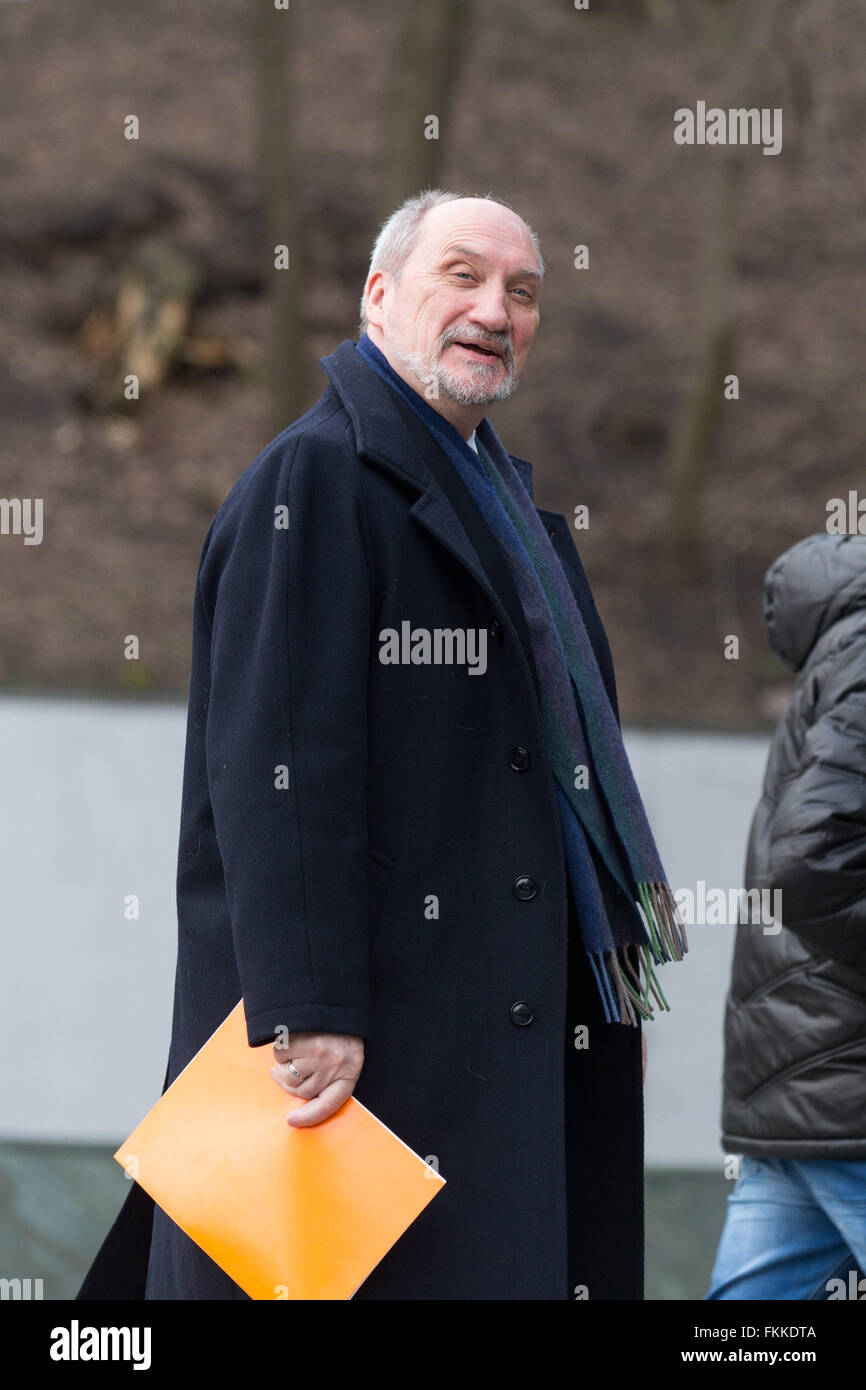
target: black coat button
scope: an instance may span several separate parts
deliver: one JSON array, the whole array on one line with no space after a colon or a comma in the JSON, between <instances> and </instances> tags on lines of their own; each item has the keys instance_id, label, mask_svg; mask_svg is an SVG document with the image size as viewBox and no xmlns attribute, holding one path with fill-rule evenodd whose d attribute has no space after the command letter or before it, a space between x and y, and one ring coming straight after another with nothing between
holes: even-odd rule
<instances>
[{"instance_id":1,"label":"black coat button","mask_svg":"<svg viewBox=\"0 0 866 1390\"><path fill-rule=\"evenodd\" d=\"M489 629L490 633L494 638L499 639L502 637L502 624L497 618L493 618L489 625Z\"/></svg>"},{"instance_id":2,"label":"black coat button","mask_svg":"<svg viewBox=\"0 0 866 1390\"><path fill-rule=\"evenodd\" d=\"M508 757L509 765L515 772L524 772L529 768L531 761L531 757L527 749L521 746L516 746L510 750Z\"/></svg>"},{"instance_id":3,"label":"black coat button","mask_svg":"<svg viewBox=\"0 0 866 1390\"><path fill-rule=\"evenodd\" d=\"M512 1021L516 1026L523 1027L527 1026L533 1022L535 1016L534 1012L528 1003L520 1001L514 1004L511 1008L510 1012Z\"/></svg>"},{"instance_id":4,"label":"black coat button","mask_svg":"<svg viewBox=\"0 0 866 1390\"><path fill-rule=\"evenodd\" d=\"M531 877L525 875L521 875L514 881L513 888L514 895L520 900L525 901L531 901L537 894L538 890L537 885Z\"/></svg>"}]
</instances>

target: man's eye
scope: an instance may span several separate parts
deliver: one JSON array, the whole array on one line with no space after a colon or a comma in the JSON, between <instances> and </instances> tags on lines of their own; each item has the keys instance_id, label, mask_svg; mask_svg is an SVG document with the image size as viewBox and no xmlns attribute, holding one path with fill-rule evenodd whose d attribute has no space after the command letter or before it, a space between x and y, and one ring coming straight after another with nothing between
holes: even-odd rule
<instances>
[{"instance_id":1,"label":"man's eye","mask_svg":"<svg viewBox=\"0 0 866 1390\"><path fill-rule=\"evenodd\" d=\"M465 276L467 278L473 278L471 272L455 272L457 277Z\"/></svg>"}]
</instances>

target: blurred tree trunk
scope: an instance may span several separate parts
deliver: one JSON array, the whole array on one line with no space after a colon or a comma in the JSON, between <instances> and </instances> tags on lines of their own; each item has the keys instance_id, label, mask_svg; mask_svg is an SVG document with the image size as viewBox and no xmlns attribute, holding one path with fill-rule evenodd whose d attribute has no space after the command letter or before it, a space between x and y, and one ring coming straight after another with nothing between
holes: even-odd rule
<instances>
[{"instance_id":1,"label":"blurred tree trunk","mask_svg":"<svg viewBox=\"0 0 866 1390\"><path fill-rule=\"evenodd\" d=\"M270 394L272 434L280 431L307 408L307 361L302 293L304 264L303 229L299 196L298 166L294 146L294 116L290 73L293 15L291 10L277 10L269 0L250 0L253 90L256 124L257 157L263 214L262 272L270 309L269 336L266 352L266 378ZM288 247L289 268L278 269L275 263L276 246Z\"/></svg>"},{"instance_id":2,"label":"blurred tree trunk","mask_svg":"<svg viewBox=\"0 0 866 1390\"><path fill-rule=\"evenodd\" d=\"M383 179L379 212L383 222L404 199L425 188L438 186L452 127L453 96L469 45L476 0L404 0L390 64L390 89L386 103L383 145ZM439 122L438 140L425 137L426 117L435 115Z\"/></svg>"},{"instance_id":3,"label":"blurred tree trunk","mask_svg":"<svg viewBox=\"0 0 866 1390\"><path fill-rule=\"evenodd\" d=\"M694 564L702 548L700 502L707 462L721 430L723 408L730 405L723 396L724 378L733 372L735 352L735 266L737 216L741 202L744 173L743 150L738 146L726 146L715 174L711 197L707 200L700 263L697 364L692 387L674 427L668 464L669 540L676 558L688 567Z\"/></svg>"},{"instance_id":4,"label":"blurred tree trunk","mask_svg":"<svg viewBox=\"0 0 866 1390\"><path fill-rule=\"evenodd\" d=\"M715 159L710 196L706 199L699 264L697 365L691 389L673 429L667 468L668 510L668 544L676 560L691 569L704 549L699 507L706 468L722 424L724 377L733 371L735 336L735 268L737 219L743 193L745 168L743 146L713 146ZM722 100L707 103L726 109L740 105L739 95L746 92L753 72L753 56L744 51L744 37L748 16L740 0L721 0L701 10L706 49L720 56L722 67Z\"/></svg>"},{"instance_id":5,"label":"blurred tree trunk","mask_svg":"<svg viewBox=\"0 0 866 1390\"><path fill-rule=\"evenodd\" d=\"M744 197L747 160L762 165L755 148L717 146L715 180L707 211L700 262L699 337L695 382L674 429L668 464L668 536L674 553L685 565L693 565L701 552L700 498L706 466L718 437L724 408L730 408L723 395L724 376L733 371L736 321L735 316L737 220ZM821 37L834 28L835 6L830 0L765 0L759 8L747 0L714 0L697 11L703 24L706 52L721 52L724 69L722 106L751 108L760 99L765 106L795 114L793 141L785 141L788 170L802 168L807 136L821 141L820 120L813 118L815 71L826 72L828 63L814 56ZM827 163L827 146L821 151Z\"/></svg>"}]
</instances>

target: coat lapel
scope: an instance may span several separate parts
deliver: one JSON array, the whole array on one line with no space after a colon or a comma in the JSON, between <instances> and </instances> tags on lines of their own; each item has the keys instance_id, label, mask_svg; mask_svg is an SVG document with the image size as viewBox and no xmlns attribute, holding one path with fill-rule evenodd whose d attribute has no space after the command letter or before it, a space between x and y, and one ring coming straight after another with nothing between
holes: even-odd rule
<instances>
[{"instance_id":1,"label":"coat lapel","mask_svg":"<svg viewBox=\"0 0 866 1390\"><path fill-rule=\"evenodd\" d=\"M411 515L470 571L511 633L525 661L527 677L538 691L537 676L528 631L518 599L516 613L512 604L503 601L504 585L494 585L438 476L443 464L457 476L450 461L414 411L366 364L352 340L346 339L320 363L351 418L359 454L419 493L410 509ZM614 676L607 642L564 515L537 508L564 567L585 622L612 705L617 711ZM532 498L533 494L532 464L510 453L509 457Z\"/></svg>"},{"instance_id":2,"label":"coat lapel","mask_svg":"<svg viewBox=\"0 0 866 1390\"><path fill-rule=\"evenodd\" d=\"M510 603L501 591L512 583L502 556L500 560L499 582L494 584L439 477L443 467L450 473L454 467L423 423L397 394L392 392L356 351L353 341L345 339L331 355L319 360L349 413L355 433L358 453L420 493L410 508L410 514L472 573L521 649L529 677L537 693L537 678L528 630L515 592ZM532 471L530 463L514 458L514 462L531 495ZM493 559L489 542L483 553ZM463 486L454 472L455 485Z\"/></svg>"},{"instance_id":3,"label":"coat lapel","mask_svg":"<svg viewBox=\"0 0 866 1390\"><path fill-rule=\"evenodd\" d=\"M343 401L352 420L359 452L383 464L420 489L426 489L430 479L429 467L414 457L414 448L404 425L399 431L393 404L394 397L381 379L366 363L352 340L346 339L329 355L320 359L321 365ZM509 454L531 497L533 487L531 463Z\"/></svg>"},{"instance_id":4,"label":"coat lapel","mask_svg":"<svg viewBox=\"0 0 866 1390\"><path fill-rule=\"evenodd\" d=\"M415 488L421 495L411 509L413 515L464 563L487 591L490 585L479 559L431 467L430 454L440 447L419 420L423 435L412 433L397 405L403 404L361 357L352 341L347 339L330 355L319 360L341 398L351 418L359 453ZM515 465L532 495L532 468L526 461L514 459Z\"/></svg>"}]
</instances>

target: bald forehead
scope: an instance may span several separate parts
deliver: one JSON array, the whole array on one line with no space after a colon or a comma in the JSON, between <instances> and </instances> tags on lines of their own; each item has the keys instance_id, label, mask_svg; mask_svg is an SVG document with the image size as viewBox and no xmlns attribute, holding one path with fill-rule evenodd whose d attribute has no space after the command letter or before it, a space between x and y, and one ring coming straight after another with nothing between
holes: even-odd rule
<instances>
[{"instance_id":1,"label":"bald forehead","mask_svg":"<svg viewBox=\"0 0 866 1390\"><path fill-rule=\"evenodd\" d=\"M427 257L431 254L442 254L452 248L468 248L477 243L479 250L489 249L491 241L510 247L527 255L526 268L537 268L538 260L528 228L517 214L498 204L483 199L467 198L455 200L429 208L422 221L416 251Z\"/></svg>"}]
</instances>

